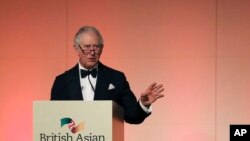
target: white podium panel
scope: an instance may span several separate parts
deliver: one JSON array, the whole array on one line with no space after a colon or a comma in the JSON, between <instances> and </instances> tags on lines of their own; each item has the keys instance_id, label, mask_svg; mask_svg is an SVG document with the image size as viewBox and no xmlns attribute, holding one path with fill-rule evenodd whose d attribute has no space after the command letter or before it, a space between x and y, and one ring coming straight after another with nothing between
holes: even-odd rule
<instances>
[{"instance_id":1,"label":"white podium panel","mask_svg":"<svg viewBox=\"0 0 250 141\"><path fill-rule=\"evenodd\" d=\"M62 101L35 101L33 104L33 140L36 141L124 141L124 132L123 111L121 107L115 103L111 101Z\"/></svg>"}]
</instances>

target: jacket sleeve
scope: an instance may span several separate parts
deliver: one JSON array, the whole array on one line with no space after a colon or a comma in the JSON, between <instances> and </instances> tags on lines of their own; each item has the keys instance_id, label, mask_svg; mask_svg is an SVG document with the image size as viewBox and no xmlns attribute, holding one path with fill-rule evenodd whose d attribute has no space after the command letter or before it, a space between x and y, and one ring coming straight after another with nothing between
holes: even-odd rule
<instances>
[{"instance_id":1,"label":"jacket sleeve","mask_svg":"<svg viewBox=\"0 0 250 141\"><path fill-rule=\"evenodd\" d=\"M128 82L126 79L125 75L122 72L122 74L119 81L117 82L121 82L120 86L122 86L119 88L119 92L121 95L120 99L119 97L119 102L122 106L124 109L124 118L127 123L135 124L139 124L143 122L145 118L149 116L152 113L147 114L141 107L134 94L131 90Z\"/></svg>"}]
</instances>

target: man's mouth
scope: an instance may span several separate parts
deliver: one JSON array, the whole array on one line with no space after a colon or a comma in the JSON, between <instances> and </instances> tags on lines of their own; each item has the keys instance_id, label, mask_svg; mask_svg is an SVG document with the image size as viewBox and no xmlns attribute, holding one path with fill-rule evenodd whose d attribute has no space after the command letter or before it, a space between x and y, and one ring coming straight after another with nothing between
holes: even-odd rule
<instances>
[{"instance_id":1,"label":"man's mouth","mask_svg":"<svg viewBox=\"0 0 250 141\"><path fill-rule=\"evenodd\" d=\"M96 61L96 58L88 58L89 61Z\"/></svg>"}]
</instances>

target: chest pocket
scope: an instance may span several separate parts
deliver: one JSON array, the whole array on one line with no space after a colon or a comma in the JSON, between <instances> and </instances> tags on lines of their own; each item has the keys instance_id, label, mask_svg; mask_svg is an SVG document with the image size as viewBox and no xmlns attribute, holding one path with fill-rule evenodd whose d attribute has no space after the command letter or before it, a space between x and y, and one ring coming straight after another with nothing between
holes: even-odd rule
<instances>
[{"instance_id":1,"label":"chest pocket","mask_svg":"<svg viewBox=\"0 0 250 141\"><path fill-rule=\"evenodd\" d=\"M117 89L113 89L111 90L107 90L106 94L108 99L111 100L115 100L116 101L119 97L119 91Z\"/></svg>"}]
</instances>

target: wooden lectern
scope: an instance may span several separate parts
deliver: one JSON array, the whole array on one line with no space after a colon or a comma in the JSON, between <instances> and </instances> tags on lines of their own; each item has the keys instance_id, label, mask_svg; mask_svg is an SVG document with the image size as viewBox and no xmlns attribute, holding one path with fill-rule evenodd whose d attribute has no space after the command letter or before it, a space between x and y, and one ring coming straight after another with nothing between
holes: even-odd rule
<instances>
[{"instance_id":1,"label":"wooden lectern","mask_svg":"<svg viewBox=\"0 0 250 141\"><path fill-rule=\"evenodd\" d=\"M123 109L119 105L114 102L110 101L34 101L33 104L33 140L36 141L124 141L124 130Z\"/></svg>"}]
</instances>

